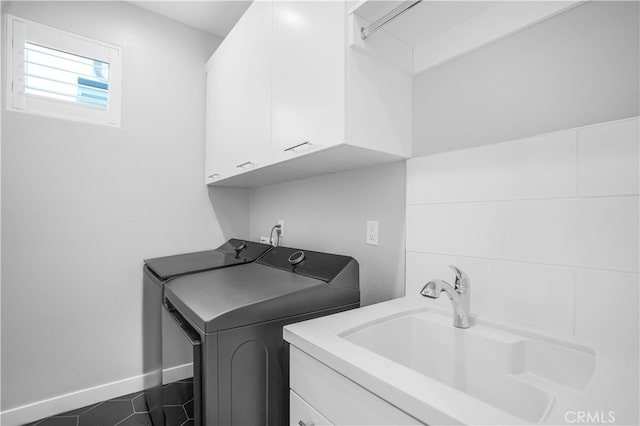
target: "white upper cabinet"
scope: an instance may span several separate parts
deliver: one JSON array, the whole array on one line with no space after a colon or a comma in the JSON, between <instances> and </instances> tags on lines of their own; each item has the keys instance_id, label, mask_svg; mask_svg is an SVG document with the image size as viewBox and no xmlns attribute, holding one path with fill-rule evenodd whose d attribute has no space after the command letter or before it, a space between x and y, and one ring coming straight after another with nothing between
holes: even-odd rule
<instances>
[{"instance_id":1,"label":"white upper cabinet","mask_svg":"<svg viewBox=\"0 0 640 426\"><path fill-rule=\"evenodd\" d=\"M393 69L382 61L371 60L364 71L358 62L354 71L350 72L353 59L347 40L347 8L343 1L277 1L263 0L254 2L209 61L207 69L207 153L206 182L213 185L252 187L321 174L401 160L410 156L411 108L411 76Z\"/></svg>"},{"instance_id":2,"label":"white upper cabinet","mask_svg":"<svg viewBox=\"0 0 640 426\"><path fill-rule=\"evenodd\" d=\"M272 160L277 161L314 150L345 142L345 41L344 26L346 15L344 4L336 1L323 2L277 1L273 3L274 9L272 88Z\"/></svg>"},{"instance_id":3,"label":"white upper cabinet","mask_svg":"<svg viewBox=\"0 0 640 426\"><path fill-rule=\"evenodd\" d=\"M206 183L226 178L267 164L270 158L271 140L271 99L272 27L272 3L266 2L254 2L207 64L206 175Z\"/></svg>"},{"instance_id":4,"label":"white upper cabinet","mask_svg":"<svg viewBox=\"0 0 640 426\"><path fill-rule=\"evenodd\" d=\"M206 128L206 169L207 183L217 178L230 175L235 171L231 168L238 162L234 150L236 145L231 143L235 138L235 128L233 122L235 117L230 106L234 97L233 85L228 82L233 79L233 61L216 61L209 69L207 76L207 86L206 101L207 105ZM235 39L229 37L227 45L230 49L234 45Z\"/></svg>"},{"instance_id":5,"label":"white upper cabinet","mask_svg":"<svg viewBox=\"0 0 640 426\"><path fill-rule=\"evenodd\" d=\"M421 2L398 16L398 8L411 4L395 0L341 1L317 1L255 0L208 62L206 183L214 185L252 187L410 158L412 151L412 79L414 75L548 18L578 4L574 1L538 2ZM380 30L363 40L360 30L378 22L386 22ZM397 16L389 22L388 13Z\"/></svg>"}]
</instances>

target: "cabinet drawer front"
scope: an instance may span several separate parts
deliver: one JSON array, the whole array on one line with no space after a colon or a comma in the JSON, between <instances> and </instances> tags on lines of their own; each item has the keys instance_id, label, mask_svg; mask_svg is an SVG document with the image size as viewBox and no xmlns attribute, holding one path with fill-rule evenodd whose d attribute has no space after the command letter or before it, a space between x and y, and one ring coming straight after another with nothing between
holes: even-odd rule
<instances>
[{"instance_id":1,"label":"cabinet drawer front","mask_svg":"<svg viewBox=\"0 0 640 426\"><path fill-rule=\"evenodd\" d=\"M295 392L291 391L290 394L290 426L333 426L330 422L299 396Z\"/></svg>"},{"instance_id":2,"label":"cabinet drawer front","mask_svg":"<svg viewBox=\"0 0 640 426\"><path fill-rule=\"evenodd\" d=\"M406 414L382 399L353 382L295 347L291 346L290 367L290 385L292 390L328 419L334 425L421 425L424 424Z\"/></svg>"}]
</instances>

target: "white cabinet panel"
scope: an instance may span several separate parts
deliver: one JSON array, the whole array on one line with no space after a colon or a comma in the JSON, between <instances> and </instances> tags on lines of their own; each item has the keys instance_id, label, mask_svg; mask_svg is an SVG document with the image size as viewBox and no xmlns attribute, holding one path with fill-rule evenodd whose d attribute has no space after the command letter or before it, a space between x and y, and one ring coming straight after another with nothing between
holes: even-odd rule
<instances>
[{"instance_id":1,"label":"white cabinet panel","mask_svg":"<svg viewBox=\"0 0 640 426\"><path fill-rule=\"evenodd\" d=\"M278 160L316 149L345 142L345 75L344 31L345 7L343 2L321 2L278 1L273 3L274 11L272 96L272 117L273 129L272 138L273 160ZM288 149L305 142L310 144L294 149Z\"/></svg>"},{"instance_id":2,"label":"white cabinet panel","mask_svg":"<svg viewBox=\"0 0 640 426\"><path fill-rule=\"evenodd\" d=\"M405 425L421 425L422 423L345 377L295 347L291 345L290 368L290 385L292 390L311 405L318 412L334 425L392 425L396 426Z\"/></svg>"},{"instance_id":3,"label":"white cabinet panel","mask_svg":"<svg viewBox=\"0 0 640 426\"><path fill-rule=\"evenodd\" d=\"M269 156L271 125L271 56L272 2L257 2L252 6L246 19L240 21L236 32L238 37L237 43L225 58L233 63L232 71L233 75L229 80L234 96L226 99L229 117L235 137L230 142L234 147L238 161L233 167L250 161L256 166L265 165Z\"/></svg>"},{"instance_id":4,"label":"white cabinet panel","mask_svg":"<svg viewBox=\"0 0 640 426\"><path fill-rule=\"evenodd\" d=\"M412 77L405 73L354 48L349 48L348 92L349 144L408 157L412 154Z\"/></svg>"},{"instance_id":5,"label":"white cabinet panel","mask_svg":"<svg viewBox=\"0 0 640 426\"><path fill-rule=\"evenodd\" d=\"M233 150L234 145L230 143L234 138L234 131L233 122L229 118L228 99L233 98L232 87L228 82L232 75L230 64L225 61L217 61L207 74L207 106L206 129L206 182L209 183L218 179L228 177L235 172L232 168L232 164L237 164L237 159Z\"/></svg>"},{"instance_id":6,"label":"white cabinet panel","mask_svg":"<svg viewBox=\"0 0 640 426\"><path fill-rule=\"evenodd\" d=\"M269 158L271 135L271 56L272 2L256 2L248 10L225 40L220 52L216 52L207 74L207 136L206 159L206 179L208 183L266 164ZM211 177L214 173L220 176L215 179Z\"/></svg>"},{"instance_id":7,"label":"white cabinet panel","mask_svg":"<svg viewBox=\"0 0 640 426\"><path fill-rule=\"evenodd\" d=\"M209 85L207 101L207 138L206 173L207 184L250 187L400 160L409 156L411 151L411 77L373 58L354 56L346 41L347 15L345 2L329 1L277 1L265 0L253 3L208 62ZM312 168L304 168L311 161Z\"/></svg>"},{"instance_id":8,"label":"white cabinet panel","mask_svg":"<svg viewBox=\"0 0 640 426\"><path fill-rule=\"evenodd\" d=\"M330 422L316 410L299 396L295 392L291 391L290 394L290 426L333 426Z\"/></svg>"}]
</instances>

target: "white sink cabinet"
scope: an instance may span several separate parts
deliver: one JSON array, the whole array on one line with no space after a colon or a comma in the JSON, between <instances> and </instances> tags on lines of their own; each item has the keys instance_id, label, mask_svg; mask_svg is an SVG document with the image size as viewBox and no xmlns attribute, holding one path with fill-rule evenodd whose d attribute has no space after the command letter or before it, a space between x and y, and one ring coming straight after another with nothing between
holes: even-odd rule
<instances>
[{"instance_id":1,"label":"white sink cabinet","mask_svg":"<svg viewBox=\"0 0 640 426\"><path fill-rule=\"evenodd\" d=\"M422 423L320 362L296 347L292 345L290 356L290 422L291 426L312 425L380 425L422 425Z\"/></svg>"},{"instance_id":2,"label":"white sink cabinet","mask_svg":"<svg viewBox=\"0 0 640 426\"><path fill-rule=\"evenodd\" d=\"M452 314L450 307L444 310L422 299L405 297L286 326L283 331L283 338L291 344L291 390L328 421L336 425L409 424L557 425L566 423L565 413L606 406L604 413L614 412L617 424L638 424L638 351L588 341L569 335L502 323L493 319L474 316L472 326L467 329L457 329L451 324ZM292 409L291 424L303 420L305 413Z\"/></svg>"},{"instance_id":3,"label":"white sink cabinet","mask_svg":"<svg viewBox=\"0 0 640 426\"><path fill-rule=\"evenodd\" d=\"M346 2L310 2L261 0L253 3L207 63L206 184L218 186L253 187L305 177L406 159L411 156L411 76L381 61L371 58L348 46L348 19Z\"/></svg>"}]
</instances>

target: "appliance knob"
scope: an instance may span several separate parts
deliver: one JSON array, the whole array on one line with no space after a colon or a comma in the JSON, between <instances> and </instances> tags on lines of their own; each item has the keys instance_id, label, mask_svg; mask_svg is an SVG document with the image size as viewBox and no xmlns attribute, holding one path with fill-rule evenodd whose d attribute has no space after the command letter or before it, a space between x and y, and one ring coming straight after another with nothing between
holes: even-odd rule
<instances>
[{"instance_id":1,"label":"appliance knob","mask_svg":"<svg viewBox=\"0 0 640 426\"><path fill-rule=\"evenodd\" d=\"M293 266L297 265L302 262L305 258L305 253L302 251L297 251L295 252L289 256L288 261Z\"/></svg>"}]
</instances>

